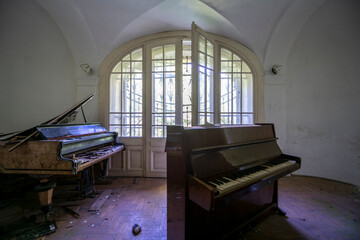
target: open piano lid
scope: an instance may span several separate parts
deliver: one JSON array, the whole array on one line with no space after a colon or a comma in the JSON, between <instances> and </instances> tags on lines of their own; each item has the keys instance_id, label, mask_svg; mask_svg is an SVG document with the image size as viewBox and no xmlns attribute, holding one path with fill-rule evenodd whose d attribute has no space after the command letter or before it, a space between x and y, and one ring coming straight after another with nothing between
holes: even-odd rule
<instances>
[{"instance_id":1,"label":"open piano lid","mask_svg":"<svg viewBox=\"0 0 360 240\"><path fill-rule=\"evenodd\" d=\"M90 100L94 97L95 93L96 92L94 92L61 114L39 125L39 126L44 125L58 124L65 123L69 122L70 120L75 118L76 114L82 107L84 105ZM34 137L38 132L37 126L35 126L31 128L20 132L7 134L0 137L0 140L7 140L12 143L12 140L16 141L17 137L20 136L27 136L8 150L10 152L12 151L22 144L28 140L32 137Z\"/></svg>"}]
</instances>

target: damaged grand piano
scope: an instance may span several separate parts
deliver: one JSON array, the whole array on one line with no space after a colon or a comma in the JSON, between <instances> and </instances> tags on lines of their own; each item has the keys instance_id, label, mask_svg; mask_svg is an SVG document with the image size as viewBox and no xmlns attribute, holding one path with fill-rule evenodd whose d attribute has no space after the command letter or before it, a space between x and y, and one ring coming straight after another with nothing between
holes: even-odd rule
<instances>
[{"instance_id":1,"label":"damaged grand piano","mask_svg":"<svg viewBox=\"0 0 360 240\"><path fill-rule=\"evenodd\" d=\"M74 175L87 170L91 173L90 167L101 162L107 162L108 158L115 154L120 153L125 149L124 145L117 141L117 132L108 132L101 124L97 123L67 124L75 119L77 113L81 110L86 121L82 106L87 102L95 95L93 93L72 107L62 114L40 125L24 131L0 136L0 171L5 174L28 174L37 178L41 179L41 184L37 188L41 204L45 206L51 204L51 197L52 189L55 185L51 180L52 175Z\"/></svg>"}]
</instances>

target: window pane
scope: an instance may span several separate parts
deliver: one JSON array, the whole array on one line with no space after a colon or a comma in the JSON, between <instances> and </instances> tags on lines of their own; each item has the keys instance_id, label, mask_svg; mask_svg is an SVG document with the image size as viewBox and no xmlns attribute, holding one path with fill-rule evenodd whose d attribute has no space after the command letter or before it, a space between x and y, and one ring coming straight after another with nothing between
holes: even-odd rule
<instances>
[{"instance_id":1,"label":"window pane","mask_svg":"<svg viewBox=\"0 0 360 240\"><path fill-rule=\"evenodd\" d=\"M209 41L207 41L207 53L209 56L213 56L213 44Z\"/></svg>"},{"instance_id":2,"label":"window pane","mask_svg":"<svg viewBox=\"0 0 360 240\"><path fill-rule=\"evenodd\" d=\"M110 124L121 124L121 114L110 114Z\"/></svg>"},{"instance_id":3,"label":"window pane","mask_svg":"<svg viewBox=\"0 0 360 240\"><path fill-rule=\"evenodd\" d=\"M235 114L233 115L232 124L241 124L241 115L239 114Z\"/></svg>"},{"instance_id":4,"label":"window pane","mask_svg":"<svg viewBox=\"0 0 360 240\"><path fill-rule=\"evenodd\" d=\"M152 61L152 71L155 72L162 72L163 70L163 62L162 60L160 61Z\"/></svg>"},{"instance_id":5,"label":"window pane","mask_svg":"<svg viewBox=\"0 0 360 240\"><path fill-rule=\"evenodd\" d=\"M163 46L158 46L160 47L156 47L152 49L152 59L163 59Z\"/></svg>"},{"instance_id":6,"label":"window pane","mask_svg":"<svg viewBox=\"0 0 360 240\"><path fill-rule=\"evenodd\" d=\"M130 66L131 62L125 61L123 61L122 64L122 72L130 72Z\"/></svg>"},{"instance_id":7,"label":"window pane","mask_svg":"<svg viewBox=\"0 0 360 240\"><path fill-rule=\"evenodd\" d=\"M165 63L165 71L175 71L175 60L166 60Z\"/></svg>"},{"instance_id":8,"label":"window pane","mask_svg":"<svg viewBox=\"0 0 360 240\"><path fill-rule=\"evenodd\" d=\"M239 61L234 61L233 64L233 70L231 71L236 72L241 72L241 62Z\"/></svg>"},{"instance_id":9,"label":"window pane","mask_svg":"<svg viewBox=\"0 0 360 240\"><path fill-rule=\"evenodd\" d=\"M254 120L253 119L253 114L243 114L242 117L242 124L252 124Z\"/></svg>"},{"instance_id":10,"label":"window pane","mask_svg":"<svg viewBox=\"0 0 360 240\"><path fill-rule=\"evenodd\" d=\"M130 137L130 127L128 126L122 126L122 136L126 137Z\"/></svg>"},{"instance_id":11,"label":"window pane","mask_svg":"<svg viewBox=\"0 0 360 240\"><path fill-rule=\"evenodd\" d=\"M137 61L141 61L142 59L142 49L140 49L133 51L131 54L131 60L134 61L134 60Z\"/></svg>"},{"instance_id":12,"label":"window pane","mask_svg":"<svg viewBox=\"0 0 360 240\"><path fill-rule=\"evenodd\" d=\"M113 72L121 72L121 70L122 62L120 61L114 68L112 71Z\"/></svg>"},{"instance_id":13,"label":"window pane","mask_svg":"<svg viewBox=\"0 0 360 240\"><path fill-rule=\"evenodd\" d=\"M201 53L199 53L199 65L204 66L205 66L206 62L205 64L205 54Z\"/></svg>"},{"instance_id":14,"label":"window pane","mask_svg":"<svg viewBox=\"0 0 360 240\"><path fill-rule=\"evenodd\" d=\"M205 52L205 38L201 36L199 38L199 51L206 53Z\"/></svg>"},{"instance_id":15,"label":"window pane","mask_svg":"<svg viewBox=\"0 0 360 240\"><path fill-rule=\"evenodd\" d=\"M163 118L163 114L153 114L152 121L153 125L163 125L164 123Z\"/></svg>"},{"instance_id":16,"label":"window pane","mask_svg":"<svg viewBox=\"0 0 360 240\"><path fill-rule=\"evenodd\" d=\"M167 114L165 117L165 125L175 125L175 114Z\"/></svg>"},{"instance_id":17,"label":"window pane","mask_svg":"<svg viewBox=\"0 0 360 240\"><path fill-rule=\"evenodd\" d=\"M207 68L213 69L213 57L207 56L207 66L206 64Z\"/></svg>"},{"instance_id":18,"label":"window pane","mask_svg":"<svg viewBox=\"0 0 360 240\"><path fill-rule=\"evenodd\" d=\"M250 68L249 68L248 64L243 61L242 62L242 72L251 72Z\"/></svg>"},{"instance_id":19,"label":"window pane","mask_svg":"<svg viewBox=\"0 0 360 240\"><path fill-rule=\"evenodd\" d=\"M222 61L221 64L221 72L231 72L232 70L232 62L228 61Z\"/></svg>"},{"instance_id":20,"label":"window pane","mask_svg":"<svg viewBox=\"0 0 360 240\"><path fill-rule=\"evenodd\" d=\"M153 76L153 99L153 112L163 112L163 74L161 73L154 73Z\"/></svg>"},{"instance_id":21,"label":"window pane","mask_svg":"<svg viewBox=\"0 0 360 240\"><path fill-rule=\"evenodd\" d=\"M123 81L122 79L123 84L122 91L123 89L122 98L122 112L130 112L131 106L131 87L130 74L123 74Z\"/></svg>"},{"instance_id":22,"label":"window pane","mask_svg":"<svg viewBox=\"0 0 360 240\"><path fill-rule=\"evenodd\" d=\"M121 129L121 127L119 126L110 126L109 129L110 132L117 132L119 136L120 134L121 136L121 131L120 133Z\"/></svg>"},{"instance_id":23,"label":"window pane","mask_svg":"<svg viewBox=\"0 0 360 240\"><path fill-rule=\"evenodd\" d=\"M134 72L142 72L142 62L132 62L132 64L131 71Z\"/></svg>"},{"instance_id":24,"label":"window pane","mask_svg":"<svg viewBox=\"0 0 360 240\"><path fill-rule=\"evenodd\" d=\"M121 89L121 74L111 74L110 81L110 112L120 112L120 107Z\"/></svg>"},{"instance_id":25,"label":"window pane","mask_svg":"<svg viewBox=\"0 0 360 240\"><path fill-rule=\"evenodd\" d=\"M241 74L233 74L233 82L232 80L233 86L232 92L233 110L231 111L236 112L241 112Z\"/></svg>"},{"instance_id":26,"label":"window pane","mask_svg":"<svg viewBox=\"0 0 360 240\"><path fill-rule=\"evenodd\" d=\"M175 112L175 74L173 73L168 74L167 72L166 76L165 89L166 87L165 96L165 112Z\"/></svg>"},{"instance_id":27,"label":"window pane","mask_svg":"<svg viewBox=\"0 0 360 240\"><path fill-rule=\"evenodd\" d=\"M252 74L242 74L242 111L245 112L253 112L253 83Z\"/></svg>"},{"instance_id":28,"label":"window pane","mask_svg":"<svg viewBox=\"0 0 360 240\"><path fill-rule=\"evenodd\" d=\"M175 59L175 45L165 45L164 49L165 55L165 59Z\"/></svg>"},{"instance_id":29,"label":"window pane","mask_svg":"<svg viewBox=\"0 0 360 240\"><path fill-rule=\"evenodd\" d=\"M221 60L232 60L232 53L229 51L223 48L221 50Z\"/></svg>"}]
</instances>

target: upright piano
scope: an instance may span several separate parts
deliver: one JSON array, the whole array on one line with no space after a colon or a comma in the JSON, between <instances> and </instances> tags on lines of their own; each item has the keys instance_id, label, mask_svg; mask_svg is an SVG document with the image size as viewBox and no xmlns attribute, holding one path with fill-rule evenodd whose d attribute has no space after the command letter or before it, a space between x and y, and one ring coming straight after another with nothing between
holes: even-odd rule
<instances>
[{"instance_id":1,"label":"upright piano","mask_svg":"<svg viewBox=\"0 0 360 240\"><path fill-rule=\"evenodd\" d=\"M39 180L40 184L34 188L39 194L40 202L43 206L44 213L48 214L51 209L51 202L53 187L57 184L52 181L52 176L61 175L75 175L79 173L87 172L91 175L91 167L98 163L107 162L107 159L113 155L122 152L125 148L124 144L117 142L117 132L108 132L100 123L84 123L70 124L70 122L76 118L76 114L81 110L86 121L82 106L91 99L94 95L93 93L58 116L39 125L26 130L0 136L0 172L7 174L27 174ZM92 180L90 175L89 185L93 185ZM84 188L83 191L89 191Z\"/></svg>"},{"instance_id":2,"label":"upright piano","mask_svg":"<svg viewBox=\"0 0 360 240\"><path fill-rule=\"evenodd\" d=\"M286 214L278 206L278 179L300 169L301 161L299 157L283 154L278 145L273 124L248 125L217 127L202 127L184 128L180 126L168 126L166 147L167 157L167 237L172 240L185 239L234 239L250 224L255 224L265 217L272 213Z\"/></svg>"}]
</instances>

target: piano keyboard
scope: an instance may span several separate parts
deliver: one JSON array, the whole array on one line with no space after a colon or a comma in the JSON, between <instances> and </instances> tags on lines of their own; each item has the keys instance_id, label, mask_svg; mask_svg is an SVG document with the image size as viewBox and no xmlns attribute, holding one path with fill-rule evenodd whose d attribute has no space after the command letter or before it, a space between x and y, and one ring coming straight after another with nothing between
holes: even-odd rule
<instances>
[{"instance_id":1,"label":"piano keyboard","mask_svg":"<svg viewBox=\"0 0 360 240\"><path fill-rule=\"evenodd\" d=\"M296 161L289 160L283 159L277 159L267 163L240 171L232 174L207 181L208 184L218 189L220 194L227 192L240 187L245 186L259 180L264 177L268 176L276 172L296 164Z\"/></svg>"}]
</instances>

